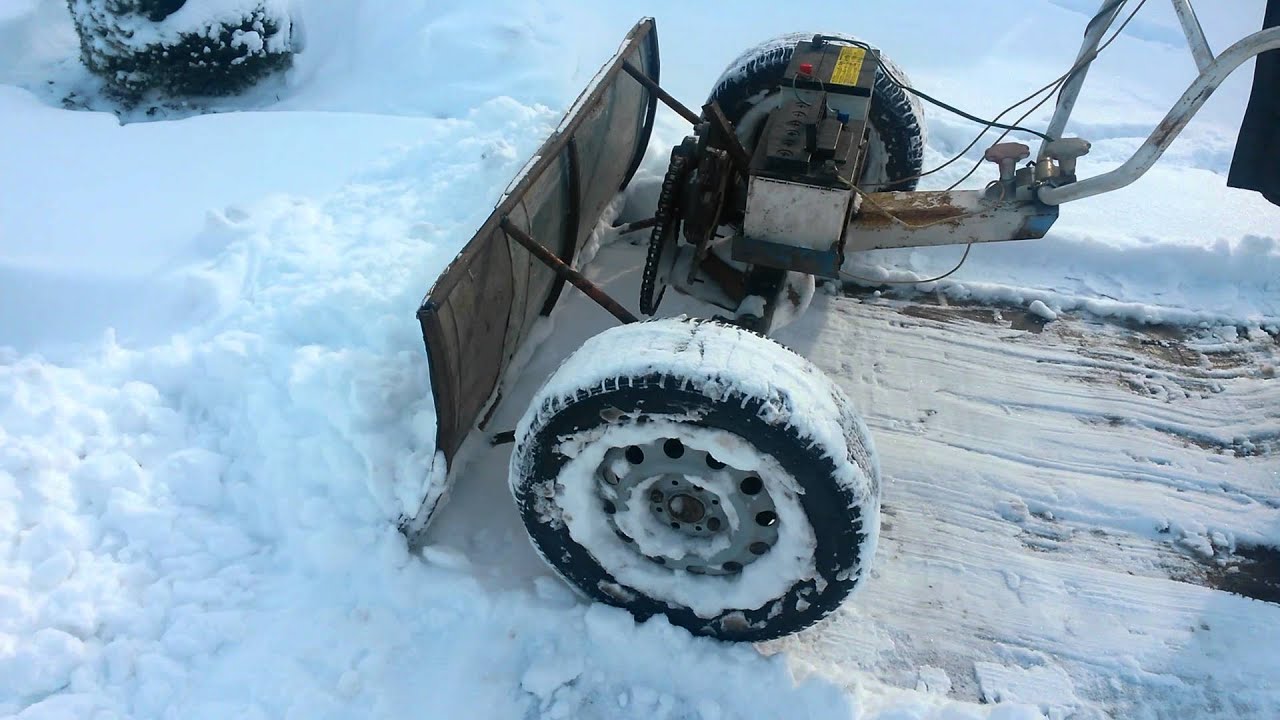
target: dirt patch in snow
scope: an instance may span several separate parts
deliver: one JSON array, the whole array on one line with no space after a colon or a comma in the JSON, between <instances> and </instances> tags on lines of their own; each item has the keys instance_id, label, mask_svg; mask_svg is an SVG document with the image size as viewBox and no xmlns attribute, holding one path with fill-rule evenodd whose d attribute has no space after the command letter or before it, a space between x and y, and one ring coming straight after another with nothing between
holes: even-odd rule
<instances>
[{"instance_id":1,"label":"dirt patch in snow","mask_svg":"<svg viewBox=\"0 0 1280 720\"><path fill-rule=\"evenodd\" d=\"M1232 593L1266 602L1280 604L1280 548L1260 545L1241 545L1220 565L1216 559L1203 559L1201 564L1188 572L1174 574L1174 579Z\"/></svg>"}]
</instances>

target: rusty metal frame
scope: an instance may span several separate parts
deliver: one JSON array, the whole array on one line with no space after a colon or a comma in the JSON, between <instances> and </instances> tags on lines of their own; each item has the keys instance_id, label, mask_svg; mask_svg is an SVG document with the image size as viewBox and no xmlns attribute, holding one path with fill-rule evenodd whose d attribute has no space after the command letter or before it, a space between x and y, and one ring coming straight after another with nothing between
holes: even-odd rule
<instances>
[{"instance_id":1,"label":"rusty metal frame","mask_svg":"<svg viewBox=\"0 0 1280 720\"><path fill-rule=\"evenodd\" d=\"M881 192L865 194L860 212L850 223L845 246L845 253L880 249L992 242L1043 238L1058 217L1058 208L1033 200L993 200L985 190Z\"/></svg>"},{"instance_id":2,"label":"rusty metal frame","mask_svg":"<svg viewBox=\"0 0 1280 720\"><path fill-rule=\"evenodd\" d=\"M657 80L648 76L627 61L622 64L623 70L674 111L692 124L701 123L701 118L695 113L676 99L660 86Z\"/></svg>"},{"instance_id":3,"label":"rusty metal frame","mask_svg":"<svg viewBox=\"0 0 1280 720\"><path fill-rule=\"evenodd\" d=\"M537 259L557 273L561 280L572 284L623 324L638 323L639 319L598 286L538 242L531 236L513 223L507 216L501 220L500 225L506 235L515 240L532 253Z\"/></svg>"}]
</instances>

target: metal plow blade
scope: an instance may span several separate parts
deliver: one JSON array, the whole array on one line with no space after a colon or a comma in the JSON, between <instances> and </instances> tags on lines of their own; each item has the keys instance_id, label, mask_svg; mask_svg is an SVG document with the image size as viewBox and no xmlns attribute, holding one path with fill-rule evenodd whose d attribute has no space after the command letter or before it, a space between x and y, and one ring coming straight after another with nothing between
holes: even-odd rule
<instances>
[{"instance_id":1,"label":"metal plow blade","mask_svg":"<svg viewBox=\"0 0 1280 720\"><path fill-rule=\"evenodd\" d=\"M572 263L609 203L632 177L647 147L656 108L656 98L622 69L627 62L656 81L660 72L655 21L646 17L633 27L618 50L567 113L555 132L545 141L490 216L430 289L417 313L426 347L438 421L436 446L450 468L467 434L502 394L501 380L538 316L549 314L561 292L564 281L502 229L504 218ZM428 493L428 500L405 529L416 531L425 528L440 493Z\"/></svg>"}]
</instances>

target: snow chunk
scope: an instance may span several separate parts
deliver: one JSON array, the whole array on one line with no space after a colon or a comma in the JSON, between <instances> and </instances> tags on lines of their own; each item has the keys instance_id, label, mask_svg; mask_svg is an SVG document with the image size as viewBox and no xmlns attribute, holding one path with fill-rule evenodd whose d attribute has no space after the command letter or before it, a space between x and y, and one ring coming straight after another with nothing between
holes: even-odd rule
<instances>
[{"instance_id":1,"label":"snow chunk","mask_svg":"<svg viewBox=\"0 0 1280 720\"><path fill-rule=\"evenodd\" d=\"M923 692L945 696L952 690L952 682L944 669L928 666L921 666L917 672L916 689Z\"/></svg>"},{"instance_id":2,"label":"snow chunk","mask_svg":"<svg viewBox=\"0 0 1280 720\"><path fill-rule=\"evenodd\" d=\"M1028 307L1028 311L1033 314L1042 318L1047 321L1057 320L1058 314L1047 306L1042 300L1037 299L1032 301Z\"/></svg>"},{"instance_id":3,"label":"snow chunk","mask_svg":"<svg viewBox=\"0 0 1280 720\"><path fill-rule=\"evenodd\" d=\"M157 469L156 480L164 484L180 501L196 506L207 508L217 507L222 498L223 491L221 477L227 465L227 459L220 454L201 448L185 448L168 456Z\"/></svg>"},{"instance_id":4,"label":"snow chunk","mask_svg":"<svg viewBox=\"0 0 1280 720\"><path fill-rule=\"evenodd\" d=\"M990 662L980 661L974 663L974 669L984 701L991 703L1028 703L1038 707L1039 711L1033 717L1065 718L1070 717L1080 702L1076 695L1072 681L1060 667L1049 665L1026 667L1008 666Z\"/></svg>"},{"instance_id":5,"label":"snow chunk","mask_svg":"<svg viewBox=\"0 0 1280 720\"><path fill-rule=\"evenodd\" d=\"M0 636L0 698L33 698L53 692L67 685L72 671L81 664L85 651L84 644L78 639L60 630L46 628L38 631L27 641L17 643L15 638Z\"/></svg>"}]
</instances>

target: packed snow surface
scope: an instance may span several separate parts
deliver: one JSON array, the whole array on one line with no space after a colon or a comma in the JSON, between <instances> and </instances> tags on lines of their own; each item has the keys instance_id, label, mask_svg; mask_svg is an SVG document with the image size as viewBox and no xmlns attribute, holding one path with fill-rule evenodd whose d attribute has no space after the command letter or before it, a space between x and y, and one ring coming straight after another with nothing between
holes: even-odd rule
<instances>
[{"instance_id":1,"label":"packed snow surface","mask_svg":"<svg viewBox=\"0 0 1280 720\"><path fill-rule=\"evenodd\" d=\"M1250 77L1228 80L1152 173L1127 190L1070 205L1045 241L976 247L962 271L911 296L818 297L780 337L836 378L866 414L886 466L886 534L864 593L826 625L763 649L697 640L657 619L638 626L625 612L580 603L539 561L525 539L505 485L507 448L473 454L423 549L410 551L395 524L439 490L433 407L415 311L418 301L637 17L631 4L493 1L484 4L298 0L290 4L300 53L288 74L220 105L113 111L82 67L63 0L8 0L0 9L0 712L18 718L792 717L854 718L1274 717L1280 713L1277 606L1191 583L1194 567L1229 582L1239 552L1280 544L1274 332L1280 324L1280 210L1223 184ZM856 33L883 48L927 91L988 115L1064 70L1095 2L919 2L808 6L802 25ZM1152 2L1093 68L1070 130L1094 142L1081 173L1109 170L1135 149L1196 72L1169 6ZM752 2L734 8L662 1L643 9L659 18L665 86L695 106L740 49L796 27L795 4ZM495 415L495 427L512 427L539 384L565 355L608 321L568 292L551 332ZM879 252L849 259L860 277L919 280L950 268L960 248ZM1259 27L1262 0L1199 7L1214 49ZM626 211L641 217L669 148L687 129L666 113ZM588 271L629 304L635 297L636 249L617 242ZM974 126L930 109L929 166L967 145ZM1191 338L1176 345L1158 334L1121 335L1098 318L1186 325ZM1048 325L1003 317L1038 302L1059 316ZM920 309L917 300L998 302L1004 308ZM960 162L930 181L942 188L968 169ZM664 311L709 312L678 297Z\"/></svg>"}]
</instances>

